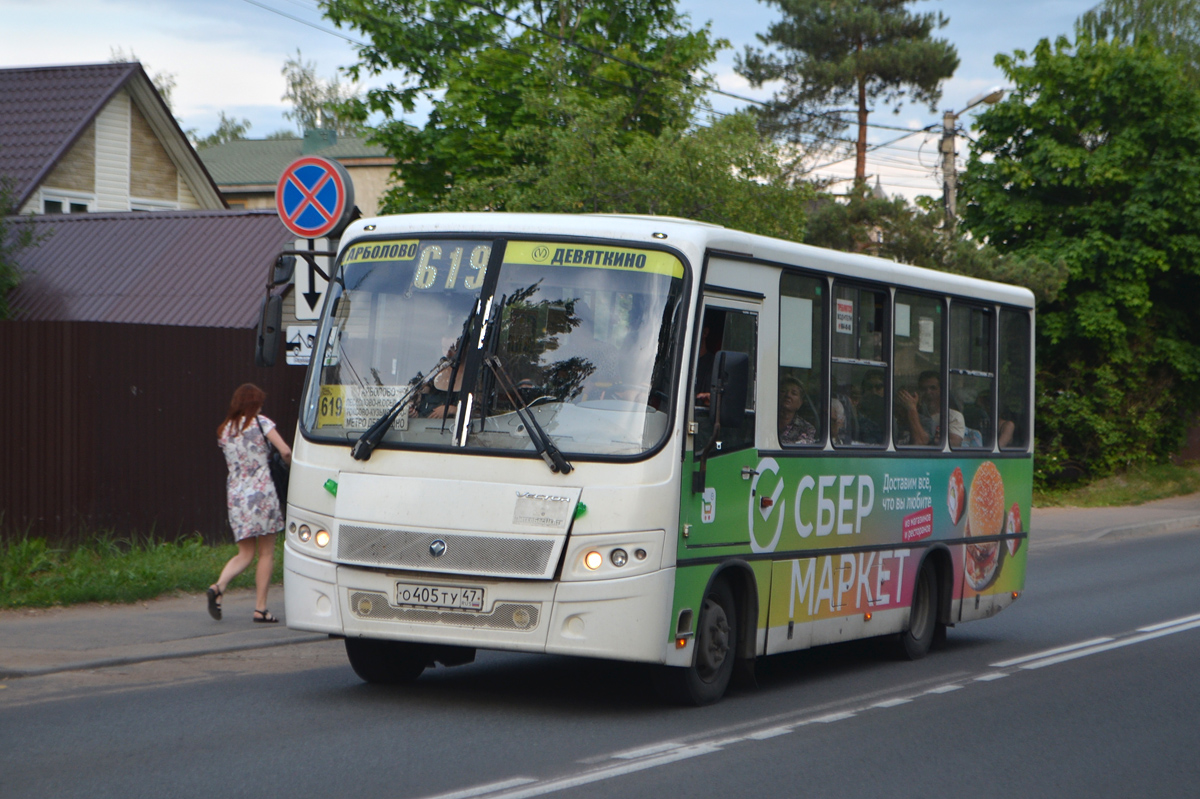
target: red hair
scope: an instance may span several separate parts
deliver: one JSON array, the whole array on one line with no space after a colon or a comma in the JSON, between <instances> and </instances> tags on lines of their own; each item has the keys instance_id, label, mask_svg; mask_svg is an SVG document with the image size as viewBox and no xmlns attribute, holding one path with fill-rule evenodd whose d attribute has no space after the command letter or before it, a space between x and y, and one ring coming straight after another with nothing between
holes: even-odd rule
<instances>
[{"instance_id":1,"label":"red hair","mask_svg":"<svg viewBox=\"0 0 1200 799\"><path fill-rule=\"evenodd\" d=\"M228 425L234 424L238 430L246 430L261 408L266 397L265 391L251 383L247 383L238 387L233 394L227 415L218 428L217 434L219 438Z\"/></svg>"}]
</instances>

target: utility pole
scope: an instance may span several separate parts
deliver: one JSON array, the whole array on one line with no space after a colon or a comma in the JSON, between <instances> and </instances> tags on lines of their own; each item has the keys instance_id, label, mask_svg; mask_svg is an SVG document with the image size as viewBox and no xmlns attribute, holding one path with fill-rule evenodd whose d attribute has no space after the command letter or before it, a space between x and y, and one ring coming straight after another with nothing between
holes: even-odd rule
<instances>
[{"instance_id":1,"label":"utility pole","mask_svg":"<svg viewBox=\"0 0 1200 799\"><path fill-rule=\"evenodd\" d=\"M943 133L940 145L942 155L943 189L943 205L945 216L944 230L953 236L957 223L957 206L956 202L957 178L956 132L958 117L981 103L994 104L1003 99L1004 89L1000 87L995 87L970 99L964 109L960 112L944 111L943 118Z\"/></svg>"},{"instance_id":2,"label":"utility pole","mask_svg":"<svg viewBox=\"0 0 1200 799\"><path fill-rule=\"evenodd\" d=\"M942 155L943 187L943 205L945 216L944 230L953 235L957 223L956 206L957 174L956 147L956 137L957 115L951 111L945 111L943 117L943 133L940 145Z\"/></svg>"}]
</instances>

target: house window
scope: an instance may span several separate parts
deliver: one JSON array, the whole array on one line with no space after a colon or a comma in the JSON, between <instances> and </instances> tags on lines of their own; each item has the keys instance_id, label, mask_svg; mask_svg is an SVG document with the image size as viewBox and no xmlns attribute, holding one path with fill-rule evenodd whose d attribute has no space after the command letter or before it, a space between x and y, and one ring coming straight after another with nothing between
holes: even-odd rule
<instances>
[{"instance_id":1,"label":"house window","mask_svg":"<svg viewBox=\"0 0 1200 799\"><path fill-rule=\"evenodd\" d=\"M88 213L88 205L84 203L71 202L69 208L69 212L73 214L78 213Z\"/></svg>"},{"instance_id":2,"label":"house window","mask_svg":"<svg viewBox=\"0 0 1200 799\"><path fill-rule=\"evenodd\" d=\"M63 213L63 202L59 200L43 200L43 214L59 214Z\"/></svg>"}]
</instances>

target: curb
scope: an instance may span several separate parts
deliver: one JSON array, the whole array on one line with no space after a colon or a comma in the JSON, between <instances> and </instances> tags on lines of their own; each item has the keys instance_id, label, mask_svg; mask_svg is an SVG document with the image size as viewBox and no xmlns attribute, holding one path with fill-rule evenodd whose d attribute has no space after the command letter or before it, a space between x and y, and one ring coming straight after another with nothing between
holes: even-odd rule
<instances>
[{"instance_id":1,"label":"curb","mask_svg":"<svg viewBox=\"0 0 1200 799\"><path fill-rule=\"evenodd\" d=\"M1163 534L1183 532L1200 528L1200 514L1157 521L1140 523L1110 528L1101 531L1091 540L1110 539L1115 540Z\"/></svg>"},{"instance_id":2,"label":"curb","mask_svg":"<svg viewBox=\"0 0 1200 799\"><path fill-rule=\"evenodd\" d=\"M258 649L328 640L329 636L325 634L312 634L304 636L271 642L259 642L207 648L198 650L151 654L139 656L104 658L55 666L26 669L16 669L0 666L0 679L10 679L41 676L71 671L86 670L172 659L177 659Z\"/></svg>"}]
</instances>

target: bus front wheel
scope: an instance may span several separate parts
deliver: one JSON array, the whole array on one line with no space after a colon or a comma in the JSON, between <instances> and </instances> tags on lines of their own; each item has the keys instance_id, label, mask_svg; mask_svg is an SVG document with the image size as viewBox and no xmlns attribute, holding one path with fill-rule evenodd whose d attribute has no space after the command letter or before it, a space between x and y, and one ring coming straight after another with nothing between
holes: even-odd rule
<instances>
[{"instance_id":1,"label":"bus front wheel","mask_svg":"<svg viewBox=\"0 0 1200 799\"><path fill-rule=\"evenodd\" d=\"M938 597L936 574L932 563L927 560L921 567L914 585L908 628L900 636L900 654L907 659L916 660L924 657L929 651L933 642L938 625L937 617Z\"/></svg>"},{"instance_id":2,"label":"bus front wheel","mask_svg":"<svg viewBox=\"0 0 1200 799\"><path fill-rule=\"evenodd\" d=\"M728 583L722 580L711 586L706 593L702 604L694 643L695 649L693 663L689 668L667 668L664 673L670 692L677 701L697 706L711 704L721 699L729 685L737 657L738 624L735 599Z\"/></svg>"},{"instance_id":3,"label":"bus front wheel","mask_svg":"<svg viewBox=\"0 0 1200 799\"><path fill-rule=\"evenodd\" d=\"M418 644L362 638L345 638L346 654L354 671L365 682L377 684L401 684L415 681L429 664L426 648Z\"/></svg>"}]
</instances>

